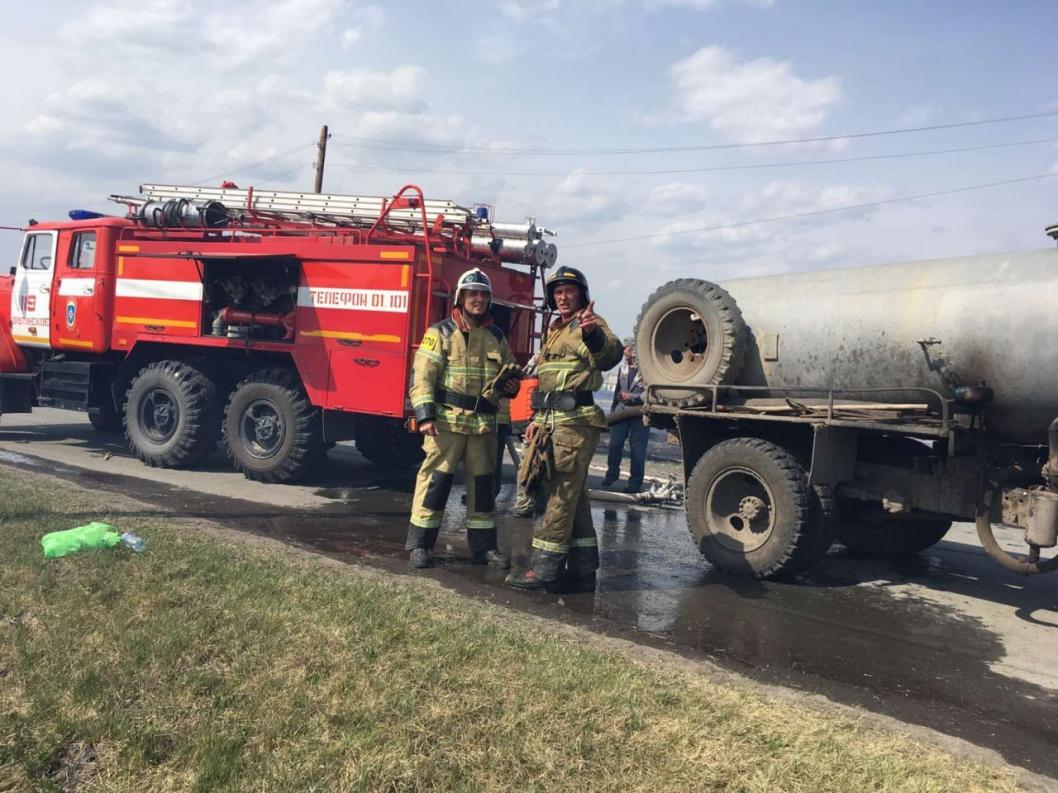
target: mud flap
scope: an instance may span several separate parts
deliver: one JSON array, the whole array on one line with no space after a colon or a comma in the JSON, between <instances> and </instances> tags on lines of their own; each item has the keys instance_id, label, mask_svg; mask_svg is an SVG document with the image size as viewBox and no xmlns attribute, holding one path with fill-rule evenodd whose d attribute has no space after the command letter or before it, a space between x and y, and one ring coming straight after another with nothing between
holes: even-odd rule
<instances>
[{"instance_id":1,"label":"mud flap","mask_svg":"<svg viewBox=\"0 0 1058 793\"><path fill-rule=\"evenodd\" d=\"M0 413L31 413L34 403L34 375L26 373L2 373L0 377Z\"/></svg>"}]
</instances>

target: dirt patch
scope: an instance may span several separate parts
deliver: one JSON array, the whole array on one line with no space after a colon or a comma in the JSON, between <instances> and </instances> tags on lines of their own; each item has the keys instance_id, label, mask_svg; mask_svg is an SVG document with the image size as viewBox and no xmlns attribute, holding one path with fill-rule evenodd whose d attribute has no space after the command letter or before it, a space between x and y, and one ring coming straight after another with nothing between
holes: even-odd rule
<instances>
[{"instance_id":1,"label":"dirt patch","mask_svg":"<svg viewBox=\"0 0 1058 793\"><path fill-rule=\"evenodd\" d=\"M54 770L48 774L49 781L58 786L63 793L75 793L94 778L101 771L101 762L94 746L83 742L74 742L63 746L61 751L54 761Z\"/></svg>"}]
</instances>

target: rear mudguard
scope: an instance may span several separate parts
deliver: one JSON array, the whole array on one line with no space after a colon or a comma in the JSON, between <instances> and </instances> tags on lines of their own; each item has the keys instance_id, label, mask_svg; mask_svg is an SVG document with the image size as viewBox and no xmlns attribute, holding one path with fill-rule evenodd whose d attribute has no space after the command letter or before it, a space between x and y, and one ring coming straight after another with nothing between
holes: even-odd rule
<instances>
[{"instance_id":1,"label":"rear mudguard","mask_svg":"<svg viewBox=\"0 0 1058 793\"><path fill-rule=\"evenodd\" d=\"M28 363L22 351L15 343L11 335L11 297L13 289L14 278L10 276L0 277L0 372L28 372Z\"/></svg>"}]
</instances>

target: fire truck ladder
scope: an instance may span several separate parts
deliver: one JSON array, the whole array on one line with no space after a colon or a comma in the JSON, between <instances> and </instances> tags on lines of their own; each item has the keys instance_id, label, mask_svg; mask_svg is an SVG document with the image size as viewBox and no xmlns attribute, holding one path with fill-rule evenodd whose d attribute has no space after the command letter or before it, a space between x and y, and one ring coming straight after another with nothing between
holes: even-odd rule
<instances>
[{"instance_id":1,"label":"fire truck ladder","mask_svg":"<svg viewBox=\"0 0 1058 793\"><path fill-rule=\"evenodd\" d=\"M292 221L316 220L324 222L369 227L380 218L390 199L380 197L308 193L251 189L145 184L139 188L145 202L185 199L196 204L216 201L233 210L238 208L251 212ZM422 207L390 208L386 218L392 226L400 226L409 231L422 231L422 208L426 209L426 215L431 221L441 214L446 226L469 227L475 219L472 211L447 200L425 200Z\"/></svg>"},{"instance_id":2,"label":"fire truck ladder","mask_svg":"<svg viewBox=\"0 0 1058 793\"><path fill-rule=\"evenodd\" d=\"M265 218L297 222L310 222L374 229L383 221L387 227L408 233L428 235L444 228L467 239L473 252L485 255L498 255L503 261L517 261L547 268L553 266L557 258L557 247L543 238L555 234L550 230L537 227L532 219L522 223L495 223L450 200L431 200L403 197L406 187L395 198L230 188L149 184L140 186L141 197L110 196L111 200L140 208L173 200L184 200L196 206L217 202L232 211L239 210ZM439 218L441 229L436 228Z\"/></svg>"}]
</instances>

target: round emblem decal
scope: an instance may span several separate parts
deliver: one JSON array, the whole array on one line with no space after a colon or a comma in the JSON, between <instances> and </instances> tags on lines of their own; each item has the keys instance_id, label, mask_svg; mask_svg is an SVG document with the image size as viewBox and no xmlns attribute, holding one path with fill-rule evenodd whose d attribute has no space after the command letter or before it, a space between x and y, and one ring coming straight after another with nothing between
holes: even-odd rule
<instances>
[{"instance_id":1,"label":"round emblem decal","mask_svg":"<svg viewBox=\"0 0 1058 793\"><path fill-rule=\"evenodd\" d=\"M74 326L76 319L76 305L74 301L69 301L66 307L66 324L70 329Z\"/></svg>"}]
</instances>

